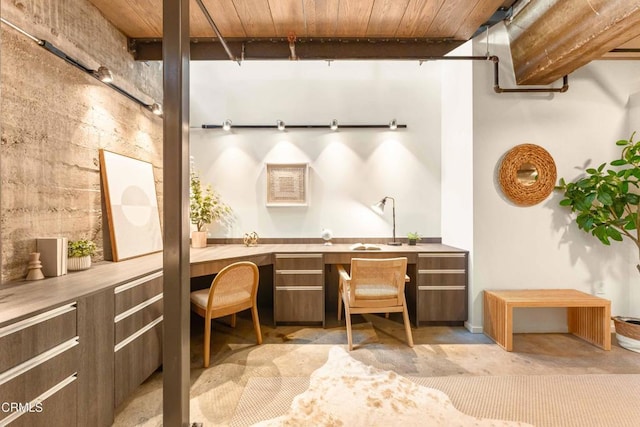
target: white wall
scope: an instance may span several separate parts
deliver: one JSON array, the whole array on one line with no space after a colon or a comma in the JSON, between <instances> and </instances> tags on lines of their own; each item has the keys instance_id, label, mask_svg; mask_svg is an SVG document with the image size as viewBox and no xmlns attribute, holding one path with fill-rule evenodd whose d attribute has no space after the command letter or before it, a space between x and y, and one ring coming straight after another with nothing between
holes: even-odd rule
<instances>
[{"instance_id":1,"label":"white wall","mask_svg":"<svg viewBox=\"0 0 640 427\"><path fill-rule=\"evenodd\" d=\"M614 159L619 153L614 141L629 136L628 96L638 90L640 62L610 61L595 61L570 75L568 92L561 94L495 94L492 89L493 72L491 63L474 62L473 172L474 252L473 282L470 321L474 326L482 323L482 289L573 288L600 295L612 300L612 313L619 315L640 314L640 300L637 292L630 293L630 287L640 288L640 277L634 267L637 260L637 251L631 243L615 244L607 248L593 237L579 230L565 209L558 206L561 194L555 193L545 201L533 207L517 207L503 197L496 180L496 170L503 155L514 146L524 143L533 143L544 147L555 160L559 177L573 181L586 165L597 165ZM560 331L565 323L563 310L547 309L518 310L514 328L518 331ZM501 87L515 87L506 32L499 24L490 32L490 49L501 61ZM484 54L486 50L484 34L473 43L476 54Z\"/></svg>"},{"instance_id":2,"label":"white wall","mask_svg":"<svg viewBox=\"0 0 640 427\"><path fill-rule=\"evenodd\" d=\"M244 62L241 67L231 62L196 62L191 64L191 151L196 167L234 210L236 221L231 230L211 229L209 235L237 237L254 230L262 237L320 237L321 228L332 228L335 237L391 237L391 205L382 217L376 215L369 207L386 195L396 198L397 236L405 238L408 231L417 231L424 236L440 237L440 72L438 63L427 63L419 66L417 62L334 62L329 66L324 62ZM308 162L310 166L310 204L306 207L266 207L266 163L288 163ZM230 132L197 129L203 124L219 124L230 118L234 124L274 124L278 118L290 124L328 124L334 118L344 124L387 124L393 117L409 128L392 132L387 130L345 129L334 132L328 130L251 130L237 129Z\"/></svg>"}]
</instances>

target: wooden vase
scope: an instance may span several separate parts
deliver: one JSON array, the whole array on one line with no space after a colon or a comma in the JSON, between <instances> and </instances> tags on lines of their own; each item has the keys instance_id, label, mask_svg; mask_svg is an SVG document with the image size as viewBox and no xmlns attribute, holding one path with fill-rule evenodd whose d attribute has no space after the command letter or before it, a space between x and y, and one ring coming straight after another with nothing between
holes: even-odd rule
<instances>
[{"instance_id":1,"label":"wooden vase","mask_svg":"<svg viewBox=\"0 0 640 427\"><path fill-rule=\"evenodd\" d=\"M194 248L205 248L207 245L207 233L204 231L193 231L191 235L191 246Z\"/></svg>"}]
</instances>

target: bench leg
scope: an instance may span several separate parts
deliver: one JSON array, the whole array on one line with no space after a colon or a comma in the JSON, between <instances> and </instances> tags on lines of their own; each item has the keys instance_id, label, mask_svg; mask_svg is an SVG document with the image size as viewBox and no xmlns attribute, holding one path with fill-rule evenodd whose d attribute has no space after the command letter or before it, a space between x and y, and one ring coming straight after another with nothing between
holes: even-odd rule
<instances>
[{"instance_id":1,"label":"bench leg","mask_svg":"<svg viewBox=\"0 0 640 427\"><path fill-rule=\"evenodd\" d=\"M610 305L603 307L571 307L567 308L567 322L569 332L605 350L611 350L611 344L610 311Z\"/></svg>"},{"instance_id":2,"label":"bench leg","mask_svg":"<svg viewBox=\"0 0 640 427\"><path fill-rule=\"evenodd\" d=\"M483 332L507 351L512 351L513 344L512 339L512 318L513 308L507 305L505 301L486 292L484 293L483 318Z\"/></svg>"}]
</instances>

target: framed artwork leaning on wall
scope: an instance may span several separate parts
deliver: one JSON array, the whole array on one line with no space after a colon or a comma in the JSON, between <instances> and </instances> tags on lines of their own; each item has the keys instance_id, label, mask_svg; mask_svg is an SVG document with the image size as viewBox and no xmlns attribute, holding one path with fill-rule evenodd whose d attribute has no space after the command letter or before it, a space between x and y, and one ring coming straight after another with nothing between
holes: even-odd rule
<instances>
[{"instance_id":1,"label":"framed artwork leaning on wall","mask_svg":"<svg viewBox=\"0 0 640 427\"><path fill-rule=\"evenodd\" d=\"M105 197L111 242L113 261L119 261L163 250L158 204L153 173L153 165L148 162L100 149L100 163L102 182Z\"/></svg>"}]
</instances>

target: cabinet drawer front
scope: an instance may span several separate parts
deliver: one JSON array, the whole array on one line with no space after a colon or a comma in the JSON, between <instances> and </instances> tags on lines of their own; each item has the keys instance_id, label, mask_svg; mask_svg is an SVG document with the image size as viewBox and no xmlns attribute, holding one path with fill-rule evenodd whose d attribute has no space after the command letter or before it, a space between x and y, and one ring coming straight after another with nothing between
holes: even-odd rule
<instances>
[{"instance_id":1,"label":"cabinet drawer front","mask_svg":"<svg viewBox=\"0 0 640 427\"><path fill-rule=\"evenodd\" d=\"M162 364L162 322L155 324L149 329L115 351L115 406L117 407L145 380Z\"/></svg>"},{"instance_id":2,"label":"cabinet drawer front","mask_svg":"<svg viewBox=\"0 0 640 427\"><path fill-rule=\"evenodd\" d=\"M162 295L158 295L144 303L150 302L150 304L144 306L125 317L121 318L116 317L115 328L115 343L117 344L143 328L158 318L163 315L163 302Z\"/></svg>"},{"instance_id":3,"label":"cabinet drawer front","mask_svg":"<svg viewBox=\"0 0 640 427\"><path fill-rule=\"evenodd\" d=\"M118 315L163 292L163 286L162 271L143 277L115 288L115 314Z\"/></svg>"},{"instance_id":4,"label":"cabinet drawer front","mask_svg":"<svg viewBox=\"0 0 640 427\"><path fill-rule=\"evenodd\" d=\"M276 289L275 294L274 318L276 322L322 322L324 314L324 292L321 286L316 288L290 289L292 288L280 289Z\"/></svg>"},{"instance_id":5,"label":"cabinet drawer front","mask_svg":"<svg viewBox=\"0 0 640 427\"><path fill-rule=\"evenodd\" d=\"M0 394L3 402L16 402L24 404L32 401L76 373L79 360L79 349L77 336L11 369L0 374ZM0 417L5 418L14 412L0 412ZM76 404L67 409L72 410ZM2 419L0 425L3 425Z\"/></svg>"},{"instance_id":6,"label":"cabinet drawer front","mask_svg":"<svg viewBox=\"0 0 640 427\"><path fill-rule=\"evenodd\" d=\"M39 403L28 406L24 411L15 413L1 421L9 423L11 427L31 427L35 426L50 427L65 427L77 425L77 412L75 408L77 399L78 387L77 376L74 375L67 378L36 398Z\"/></svg>"},{"instance_id":7,"label":"cabinet drawer front","mask_svg":"<svg viewBox=\"0 0 640 427\"><path fill-rule=\"evenodd\" d=\"M420 321L467 321L467 293L465 289L457 289L453 287L449 289L436 289L418 290L418 312Z\"/></svg>"},{"instance_id":8,"label":"cabinet drawer front","mask_svg":"<svg viewBox=\"0 0 640 427\"><path fill-rule=\"evenodd\" d=\"M418 270L417 281L419 286L466 286L466 272L463 270Z\"/></svg>"},{"instance_id":9,"label":"cabinet drawer front","mask_svg":"<svg viewBox=\"0 0 640 427\"><path fill-rule=\"evenodd\" d=\"M30 359L45 351L50 349L65 341L69 340L77 335L76 321L77 317L77 312L75 303L51 310L4 327L0 329L0 373L5 371Z\"/></svg>"},{"instance_id":10,"label":"cabinet drawer front","mask_svg":"<svg viewBox=\"0 0 640 427\"><path fill-rule=\"evenodd\" d=\"M301 273L285 271L275 272L275 287L284 286L323 286L324 278L322 271L319 271L315 273Z\"/></svg>"},{"instance_id":11,"label":"cabinet drawer front","mask_svg":"<svg viewBox=\"0 0 640 427\"><path fill-rule=\"evenodd\" d=\"M418 255L417 269L459 269L466 270L466 253L436 253L422 254L422 253Z\"/></svg>"},{"instance_id":12,"label":"cabinet drawer front","mask_svg":"<svg viewBox=\"0 0 640 427\"><path fill-rule=\"evenodd\" d=\"M323 270L324 268L323 258L322 254L275 254L275 264L274 268L276 271L281 270Z\"/></svg>"}]
</instances>

